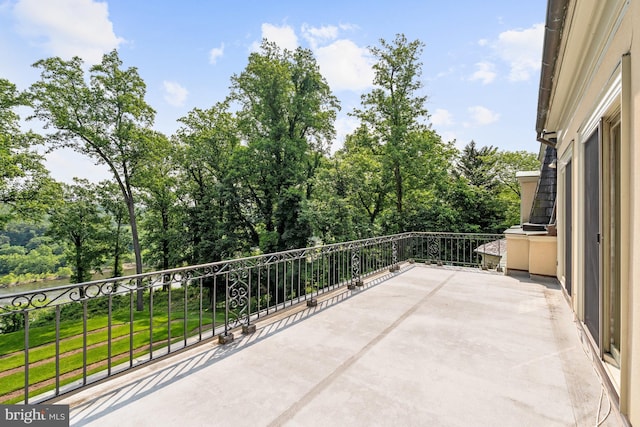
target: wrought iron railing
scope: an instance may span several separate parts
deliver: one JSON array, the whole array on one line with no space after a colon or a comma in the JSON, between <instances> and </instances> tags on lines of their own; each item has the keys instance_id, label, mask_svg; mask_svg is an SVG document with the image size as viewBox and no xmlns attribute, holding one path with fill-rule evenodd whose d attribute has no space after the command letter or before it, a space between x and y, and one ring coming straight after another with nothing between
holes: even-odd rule
<instances>
[{"instance_id":1,"label":"wrought iron railing","mask_svg":"<svg viewBox=\"0 0 640 427\"><path fill-rule=\"evenodd\" d=\"M43 401L205 340L216 338L223 344L231 341L236 330L249 333L255 330L254 322L259 318L305 301L311 307L319 294L344 286L351 288L361 285L367 276L384 271L397 271L402 263L413 261L455 266L468 266L499 269L505 254L501 234L405 233L395 235L301 249L194 266L0 296L0 325L3 330L0 346L0 403ZM141 296L144 310L136 306Z\"/></svg>"}]
</instances>

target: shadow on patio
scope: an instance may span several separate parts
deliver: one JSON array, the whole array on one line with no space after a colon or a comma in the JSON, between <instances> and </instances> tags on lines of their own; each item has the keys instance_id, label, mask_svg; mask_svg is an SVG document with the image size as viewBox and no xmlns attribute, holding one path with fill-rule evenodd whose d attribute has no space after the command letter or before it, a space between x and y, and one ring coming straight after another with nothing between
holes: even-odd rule
<instances>
[{"instance_id":1,"label":"shadow on patio","mask_svg":"<svg viewBox=\"0 0 640 427\"><path fill-rule=\"evenodd\" d=\"M366 283L362 289L350 290L344 287L318 297L318 306L309 308L304 303L258 322L256 331L222 347L213 340L58 399L55 403L71 404L71 425L183 425L222 425L226 426L293 425L318 426L333 425L542 426L595 425L599 419L609 426L621 425L583 348L580 335L559 287L486 272L406 264L400 273L380 275Z\"/></svg>"}]
</instances>

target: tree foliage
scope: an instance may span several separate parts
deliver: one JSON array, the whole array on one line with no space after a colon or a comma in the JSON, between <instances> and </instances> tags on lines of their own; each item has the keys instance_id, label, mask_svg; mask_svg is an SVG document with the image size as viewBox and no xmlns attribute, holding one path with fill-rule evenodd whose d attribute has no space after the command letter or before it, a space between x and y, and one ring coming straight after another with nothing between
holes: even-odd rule
<instances>
[{"instance_id":1,"label":"tree foliage","mask_svg":"<svg viewBox=\"0 0 640 427\"><path fill-rule=\"evenodd\" d=\"M135 208L135 195L132 181L140 163L144 161L148 142L154 140L148 136L155 112L145 101L146 85L134 67L122 69L122 62L115 50L103 56L102 62L89 68L88 83L86 82L82 58L76 57L68 61L55 57L36 62L34 66L41 70L40 80L31 86L30 91L35 113L34 117L43 121L47 129L53 128L54 132L45 137L52 148L68 147L93 159L99 164L105 164L110 170L127 206L137 272L142 273L142 262Z\"/></svg>"},{"instance_id":2,"label":"tree foliage","mask_svg":"<svg viewBox=\"0 0 640 427\"><path fill-rule=\"evenodd\" d=\"M33 132L22 132L19 125L20 116L15 111L17 107L27 105L26 97L18 92L14 84L5 79L0 79L0 205L6 207L0 210L0 228L4 227L8 221L14 218L41 218L48 205L52 204L58 198L59 188L51 178L43 163L43 156L33 149L33 146L41 143L41 137Z\"/></svg>"},{"instance_id":3,"label":"tree foliage","mask_svg":"<svg viewBox=\"0 0 640 427\"><path fill-rule=\"evenodd\" d=\"M373 88L361 97L361 106L350 113L359 123L333 155L329 148L336 135L334 124L340 106L321 73L312 52L306 49L286 50L266 41L250 55L244 71L232 76L229 97L206 108L195 108L179 120L180 128L170 138L152 129L155 112L145 101L146 85L135 68L124 68L116 50L104 56L101 64L85 69L81 59L48 58L35 64L42 74L24 97L8 82L0 79L0 110L1 214L13 216L37 207L50 236L65 243L65 255L75 281L90 280L92 271L107 266L115 276L122 274L122 263L133 248L137 272L142 272L143 253L146 269L166 269L188 264L198 264L263 252L273 252L323 242L329 243L407 231L500 232L517 221L520 197L515 171L539 168L535 154L478 146L473 140L459 151L453 142L444 141L428 123L427 98L422 92L420 59L425 44L399 34L391 41L382 40L369 50L375 60ZM33 146L43 141L51 149L68 147L108 167L114 179L95 186L81 179L66 187L56 204L51 198L56 189ZM47 237L19 232L25 242L15 245L9 230L0 236L0 262L13 267L1 270L14 278L28 270L32 272L66 268L59 248ZM28 103L49 132L43 136L21 131L15 109Z\"/></svg>"},{"instance_id":4,"label":"tree foliage","mask_svg":"<svg viewBox=\"0 0 640 427\"><path fill-rule=\"evenodd\" d=\"M498 183L497 178L496 158L497 148L491 146L477 147L473 140L465 146L462 152L456 169L457 175L466 179L470 185L488 190L494 189Z\"/></svg>"},{"instance_id":5,"label":"tree foliage","mask_svg":"<svg viewBox=\"0 0 640 427\"><path fill-rule=\"evenodd\" d=\"M168 269L179 265L184 261L182 232L180 228L181 222L181 213L178 206L178 176L175 170L175 154L171 142L163 135L158 133L152 136L155 140L154 144L149 144L151 150L147 152L147 160L136 175L136 186L141 192L141 199L144 206L144 212L142 218L142 224L145 231L143 238L146 249L146 261L155 268Z\"/></svg>"},{"instance_id":6,"label":"tree foliage","mask_svg":"<svg viewBox=\"0 0 640 427\"><path fill-rule=\"evenodd\" d=\"M516 172L527 171L538 171L541 165L537 155L526 151L508 151L502 150L494 153L495 159L495 176L497 181L506 189L519 199L521 195L520 186L516 177Z\"/></svg>"},{"instance_id":7,"label":"tree foliage","mask_svg":"<svg viewBox=\"0 0 640 427\"><path fill-rule=\"evenodd\" d=\"M300 48L294 51L282 50L275 44L264 41L259 52L251 53L247 67L243 72L232 77L231 100L239 104L238 127L241 139L247 142L235 151L235 165L234 188L241 199L250 203L240 211L251 231L251 235L258 238L257 244L266 252L295 247L310 238L310 228L301 214L306 199L312 196L313 187L311 179L320 163L319 159L325 152L334 135L333 123L339 106L327 83L320 73L315 59L309 50Z\"/></svg>"},{"instance_id":8,"label":"tree foliage","mask_svg":"<svg viewBox=\"0 0 640 427\"><path fill-rule=\"evenodd\" d=\"M129 218L127 206L123 200L118 187L113 181L104 181L99 183L96 189L97 200L105 215L104 219L108 224L110 231L107 242L108 248L107 247L108 255L111 260L111 272L112 277L120 277L123 273L123 262L129 253L132 240L130 231L128 230Z\"/></svg>"},{"instance_id":9,"label":"tree foliage","mask_svg":"<svg viewBox=\"0 0 640 427\"><path fill-rule=\"evenodd\" d=\"M409 42L403 34L397 34L392 43L381 38L379 46L371 47L370 51L377 61L373 67L375 75L373 90L362 96L362 109L355 111L354 115L370 128L370 133L375 139L379 148L383 153L385 172L391 176L384 179L393 183L394 202L400 229L404 229L403 222L404 197L406 190L405 176L412 166L405 161L412 158L416 136L426 130L425 120L429 117L425 105L427 97L418 93L422 86L420 78L422 65L419 60L424 44L418 40Z\"/></svg>"},{"instance_id":10,"label":"tree foliage","mask_svg":"<svg viewBox=\"0 0 640 427\"><path fill-rule=\"evenodd\" d=\"M240 144L236 119L229 109L228 102L221 102L206 110L194 109L186 116L180 119L182 125L176 135L175 160L180 166L177 196L180 200L186 226L186 236L185 247L189 248L184 255L187 262L198 263L214 261L234 256L247 250L258 238L257 233L245 206L239 198L241 189L234 185L235 170L234 161L235 151Z\"/></svg>"},{"instance_id":11,"label":"tree foliage","mask_svg":"<svg viewBox=\"0 0 640 427\"><path fill-rule=\"evenodd\" d=\"M63 185L63 196L64 202L52 210L50 214L51 224L48 231L51 236L67 244L67 260L73 271L71 281L77 283L90 281L94 270L98 269L102 266L109 247L108 241L110 237L109 223L103 216L95 203L96 195L95 186L86 180L75 179L73 185Z\"/></svg>"}]
</instances>

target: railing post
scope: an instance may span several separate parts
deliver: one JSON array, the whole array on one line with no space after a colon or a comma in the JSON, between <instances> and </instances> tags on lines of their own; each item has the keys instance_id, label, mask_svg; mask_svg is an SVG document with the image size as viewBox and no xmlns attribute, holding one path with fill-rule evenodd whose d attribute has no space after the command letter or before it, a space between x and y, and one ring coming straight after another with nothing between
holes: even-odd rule
<instances>
[{"instance_id":1,"label":"railing post","mask_svg":"<svg viewBox=\"0 0 640 427\"><path fill-rule=\"evenodd\" d=\"M414 234L412 234L408 239L408 252L409 258L408 256L408 261L411 265L415 263L415 258L417 258L417 239L418 237Z\"/></svg>"},{"instance_id":2,"label":"railing post","mask_svg":"<svg viewBox=\"0 0 640 427\"><path fill-rule=\"evenodd\" d=\"M238 286L238 305L240 312L244 311L246 323L242 325L242 333L246 335L256 332L256 325L251 323L251 267L244 267L239 274L237 286Z\"/></svg>"},{"instance_id":3,"label":"railing post","mask_svg":"<svg viewBox=\"0 0 640 427\"><path fill-rule=\"evenodd\" d=\"M392 241L392 256L391 265L389 270L390 272L394 272L399 271L398 256L398 246L397 237L394 237Z\"/></svg>"},{"instance_id":4,"label":"railing post","mask_svg":"<svg viewBox=\"0 0 640 427\"><path fill-rule=\"evenodd\" d=\"M234 339L233 333L229 331L231 321L236 325L242 324L242 333L247 334L255 332L256 326L250 323L251 310L250 309L250 285L249 280L250 276L249 269L251 268L243 263L230 271L227 275L225 290L225 323L224 334L219 335L219 343L224 344L231 343Z\"/></svg>"},{"instance_id":5,"label":"railing post","mask_svg":"<svg viewBox=\"0 0 640 427\"><path fill-rule=\"evenodd\" d=\"M229 315L230 305L229 278L230 274L228 273L224 275L226 276L225 285L225 315L224 332L218 336L218 340L219 344L226 344L231 343L234 339L233 333L229 332Z\"/></svg>"},{"instance_id":6,"label":"railing post","mask_svg":"<svg viewBox=\"0 0 640 427\"><path fill-rule=\"evenodd\" d=\"M55 309L55 327L56 331L55 360L55 366L56 372L55 377L56 383L55 394L57 397L60 393L60 307L58 304Z\"/></svg>"},{"instance_id":7,"label":"railing post","mask_svg":"<svg viewBox=\"0 0 640 427\"><path fill-rule=\"evenodd\" d=\"M351 247L351 280L348 286L349 289L355 289L356 286L363 286L363 283L361 275L361 250L362 246L359 242Z\"/></svg>"},{"instance_id":8,"label":"railing post","mask_svg":"<svg viewBox=\"0 0 640 427\"><path fill-rule=\"evenodd\" d=\"M310 299L308 299L306 303L307 307L316 307L318 302L314 294L317 295L319 285L318 274L319 267L316 262L318 258L317 253L317 249L315 248L310 251L311 267L311 280L310 278L311 295Z\"/></svg>"},{"instance_id":9,"label":"railing post","mask_svg":"<svg viewBox=\"0 0 640 427\"><path fill-rule=\"evenodd\" d=\"M430 263L435 263L442 266L442 258L441 253L440 240L438 236L430 235L427 238L427 261Z\"/></svg>"},{"instance_id":10,"label":"railing post","mask_svg":"<svg viewBox=\"0 0 640 427\"><path fill-rule=\"evenodd\" d=\"M174 342L181 334L185 346L203 339L205 316L210 317L212 337L218 336L218 342L225 344L233 341L233 329L242 327L243 334L255 331L254 321L259 315L285 309L304 299L311 306L321 292L332 290L335 285L347 285L350 290L362 285L364 277L387 270L397 271L403 263L423 260L430 263L501 270L500 261L504 256L504 247L499 245L500 235L414 232L348 242L237 259L70 285L32 292L22 292L0 297L0 316L15 315L16 327L24 329L24 384L17 385L18 391L23 388L25 403L31 402L44 388L31 370L30 345L37 341L29 339L44 326L34 322L37 310L55 307L55 343L50 380L53 394L59 394L93 381L90 370L92 359L89 344L96 337L89 327L95 298L109 298L106 307L106 356L96 363L101 363L107 377L113 375L112 363L121 363L120 355L114 356L114 328L121 326L113 319L117 308L119 317L128 314L128 367L134 367L134 355L145 350L150 361L183 348ZM61 352L61 315L66 304L81 304L82 316L79 327L77 348L82 354L77 356L77 368L82 377L73 383L60 374L68 360ZM148 342L134 342L133 338L141 326L136 315L139 292L149 295ZM198 330L191 336L188 305L192 289L197 284L198 312ZM177 335L171 318L182 311L184 331ZM157 337L157 322L166 315L166 332ZM174 299L183 294L183 308L173 307ZM210 287L210 297L205 305L204 286ZM125 369L127 350L123 349L123 364ZM225 287L218 294L218 285ZM211 305L211 314L204 312Z\"/></svg>"},{"instance_id":11,"label":"railing post","mask_svg":"<svg viewBox=\"0 0 640 427\"><path fill-rule=\"evenodd\" d=\"M29 313L28 309L23 309L24 319L24 381L24 403L27 404L29 403L29 349L30 345L29 340Z\"/></svg>"}]
</instances>

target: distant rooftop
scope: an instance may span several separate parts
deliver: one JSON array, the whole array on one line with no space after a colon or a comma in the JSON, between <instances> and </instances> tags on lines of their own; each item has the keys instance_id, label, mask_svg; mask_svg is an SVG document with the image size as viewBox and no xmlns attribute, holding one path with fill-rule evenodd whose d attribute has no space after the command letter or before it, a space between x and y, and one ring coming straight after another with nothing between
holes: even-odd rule
<instances>
[{"instance_id":1,"label":"distant rooftop","mask_svg":"<svg viewBox=\"0 0 640 427\"><path fill-rule=\"evenodd\" d=\"M506 239L500 239L478 246L475 250L477 253L495 256L505 256L507 251Z\"/></svg>"}]
</instances>

